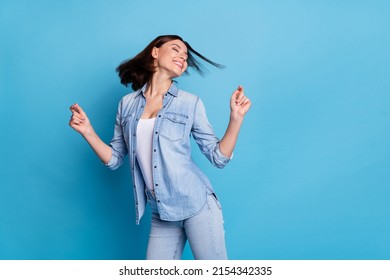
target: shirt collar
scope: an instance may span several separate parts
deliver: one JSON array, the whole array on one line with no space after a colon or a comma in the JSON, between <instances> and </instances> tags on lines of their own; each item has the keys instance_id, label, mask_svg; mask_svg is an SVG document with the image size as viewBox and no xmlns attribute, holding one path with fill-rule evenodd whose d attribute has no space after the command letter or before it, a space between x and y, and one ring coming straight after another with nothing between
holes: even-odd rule
<instances>
[{"instance_id":1,"label":"shirt collar","mask_svg":"<svg viewBox=\"0 0 390 280\"><path fill-rule=\"evenodd\" d=\"M178 89L175 84L175 82L172 82L171 86L170 87L167 92L168 93L174 96L175 97L177 97L178 93ZM147 82L139 91L137 94L138 95L142 94L146 91L148 84Z\"/></svg>"}]
</instances>

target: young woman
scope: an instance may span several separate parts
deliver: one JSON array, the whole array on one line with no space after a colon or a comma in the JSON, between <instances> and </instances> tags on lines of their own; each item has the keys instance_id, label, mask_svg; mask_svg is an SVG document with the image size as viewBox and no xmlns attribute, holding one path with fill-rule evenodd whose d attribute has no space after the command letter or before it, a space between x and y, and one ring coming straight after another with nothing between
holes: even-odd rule
<instances>
[{"instance_id":1,"label":"young woman","mask_svg":"<svg viewBox=\"0 0 390 280\"><path fill-rule=\"evenodd\" d=\"M177 35L164 35L156 38L141 52L133 58L124 62L117 68L122 84L126 85L131 84L134 92L123 97L119 104L113 138L107 146L95 132L86 114L77 103L70 107L72 114L69 125L83 136L104 164L111 169L116 169L121 165L125 156L129 154L136 210L136 221L138 225L148 202L152 212L151 228L147 251L146 259L180 259L187 239L195 259L227 259L221 206L208 179L192 160L190 150L190 136L192 135L204 155L218 168L222 168L230 161L244 116L251 106L250 100L245 96L243 87L239 86L233 93L230 99L230 120L225 134L221 140L216 137L208 121L203 103L198 97L177 88L173 79L182 75L190 66L202 74L201 66L193 55L215 66L221 66L198 53L185 41Z\"/></svg>"}]
</instances>

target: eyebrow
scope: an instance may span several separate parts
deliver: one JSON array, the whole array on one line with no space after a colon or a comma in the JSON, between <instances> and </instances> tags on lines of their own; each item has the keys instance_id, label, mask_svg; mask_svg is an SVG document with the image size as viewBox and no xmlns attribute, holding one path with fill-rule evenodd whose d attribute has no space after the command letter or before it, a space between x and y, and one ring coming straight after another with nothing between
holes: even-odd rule
<instances>
[{"instance_id":1,"label":"eyebrow","mask_svg":"<svg viewBox=\"0 0 390 280\"><path fill-rule=\"evenodd\" d=\"M181 49L182 49L178 44L174 43L170 46L176 46ZM189 55L187 54L189 53L185 52L186 55Z\"/></svg>"}]
</instances>

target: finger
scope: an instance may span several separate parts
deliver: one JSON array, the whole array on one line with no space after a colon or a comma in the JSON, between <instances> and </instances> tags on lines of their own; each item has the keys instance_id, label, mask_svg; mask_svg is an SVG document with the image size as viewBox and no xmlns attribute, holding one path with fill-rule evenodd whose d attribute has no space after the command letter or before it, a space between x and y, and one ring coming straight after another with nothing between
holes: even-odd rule
<instances>
[{"instance_id":1,"label":"finger","mask_svg":"<svg viewBox=\"0 0 390 280\"><path fill-rule=\"evenodd\" d=\"M237 98L236 100L236 104L242 104L243 102L247 97L241 92L240 93Z\"/></svg>"},{"instance_id":2,"label":"finger","mask_svg":"<svg viewBox=\"0 0 390 280\"><path fill-rule=\"evenodd\" d=\"M245 97L245 95L241 92L240 92L237 97L236 99L236 103L241 103L242 101Z\"/></svg>"},{"instance_id":3,"label":"finger","mask_svg":"<svg viewBox=\"0 0 390 280\"><path fill-rule=\"evenodd\" d=\"M69 127L70 126L73 128L77 127L79 124L72 119L70 119L69 123Z\"/></svg>"},{"instance_id":4,"label":"finger","mask_svg":"<svg viewBox=\"0 0 390 280\"><path fill-rule=\"evenodd\" d=\"M83 117L77 112L76 111L72 111L72 114L71 119L76 120L82 122L84 122L86 119Z\"/></svg>"},{"instance_id":5,"label":"finger","mask_svg":"<svg viewBox=\"0 0 390 280\"><path fill-rule=\"evenodd\" d=\"M82 119L83 119L83 118L79 112L74 108L71 108L72 115L71 118L76 117Z\"/></svg>"},{"instance_id":6,"label":"finger","mask_svg":"<svg viewBox=\"0 0 390 280\"><path fill-rule=\"evenodd\" d=\"M76 105L77 103L73 104L72 104L69 109L71 109L69 110L73 112L74 111L78 112L77 106Z\"/></svg>"},{"instance_id":7,"label":"finger","mask_svg":"<svg viewBox=\"0 0 390 280\"><path fill-rule=\"evenodd\" d=\"M251 102L249 98L247 98L242 104L241 106L244 107L248 107L248 109L251 105Z\"/></svg>"},{"instance_id":8,"label":"finger","mask_svg":"<svg viewBox=\"0 0 390 280\"><path fill-rule=\"evenodd\" d=\"M251 104L251 102L249 98L247 97L245 97L242 101L240 105L240 106L244 107L248 105L250 106Z\"/></svg>"},{"instance_id":9,"label":"finger","mask_svg":"<svg viewBox=\"0 0 390 280\"><path fill-rule=\"evenodd\" d=\"M237 100L236 104L237 106L241 106L244 102L246 99L246 98L247 97L243 96L238 100Z\"/></svg>"},{"instance_id":10,"label":"finger","mask_svg":"<svg viewBox=\"0 0 390 280\"><path fill-rule=\"evenodd\" d=\"M79 106L76 102L75 104L75 108L77 111L77 113L78 111L83 118L84 116L85 118L86 114L81 107L82 106Z\"/></svg>"},{"instance_id":11,"label":"finger","mask_svg":"<svg viewBox=\"0 0 390 280\"><path fill-rule=\"evenodd\" d=\"M80 126L77 124L70 122L69 121L69 126L75 130L79 132L80 132Z\"/></svg>"},{"instance_id":12,"label":"finger","mask_svg":"<svg viewBox=\"0 0 390 280\"><path fill-rule=\"evenodd\" d=\"M86 114L85 113L77 103L76 103L70 107L71 113L72 111L72 116L76 116L83 120L87 119L86 118Z\"/></svg>"},{"instance_id":13,"label":"finger","mask_svg":"<svg viewBox=\"0 0 390 280\"><path fill-rule=\"evenodd\" d=\"M73 127L73 125L77 125L77 127L80 123L80 121L78 120L72 119L69 121L69 125Z\"/></svg>"},{"instance_id":14,"label":"finger","mask_svg":"<svg viewBox=\"0 0 390 280\"><path fill-rule=\"evenodd\" d=\"M76 103L72 105L71 104L70 108L69 108L72 113L76 112L81 115L85 116L86 115L82 108Z\"/></svg>"},{"instance_id":15,"label":"finger","mask_svg":"<svg viewBox=\"0 0 390 280\"><path fill-rule=\"evenodd\" d=\"M232 93L231 99L232 97L232 100L237 100L238 94L239 96L240 91L238 89L236 90Z\"/></svg>"},{"instance_id":16,"label":"finger","mask_svg":"<svg viewBox=\"0 0 390 280\"><path fill-rule=\"evenodd\" d=\"M243 87L239 85L235 91L234 90L233 95L237 95L241 92L243 92Z\"/></svg>"},{"instance_id":17,"label":"finger","mask_svg":"<svg viewBox=\"0 0 390 280\"><path fill-rule=\"evenodd\" d=\"M85 122L85 118L82 117L77 113L73 114L71 117L71 121L72 121L79 124Z\"/></svg>"}]
</instances>

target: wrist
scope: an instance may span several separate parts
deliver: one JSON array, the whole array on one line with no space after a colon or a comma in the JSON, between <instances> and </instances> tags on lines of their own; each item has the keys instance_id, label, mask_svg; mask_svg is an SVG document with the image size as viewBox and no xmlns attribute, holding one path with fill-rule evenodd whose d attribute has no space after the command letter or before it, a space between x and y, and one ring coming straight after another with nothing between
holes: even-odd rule
<instances>
[{"instance_id":1,"label":"wrist","mask_svg":"<svg viewBox=\"0 0 390 280\"><path fill-rule=\"evenodd\" d=\"M244 115L238 113L232 112L230 114L230 120L236 122L242 122L244 118Z\"/></svg>"},{"instance_id":2,"label":"wrist","mask_svg":"<svg viewBox=\"0 0 390 280\"><path fill-rule=\"evenodd\" d=\"M85 139L89 139L94 137L95 135L96 137L96 134L93 128L91 127L89 128L87 128L82 134L82 135Z\"/></svg>"}]
</instances>

